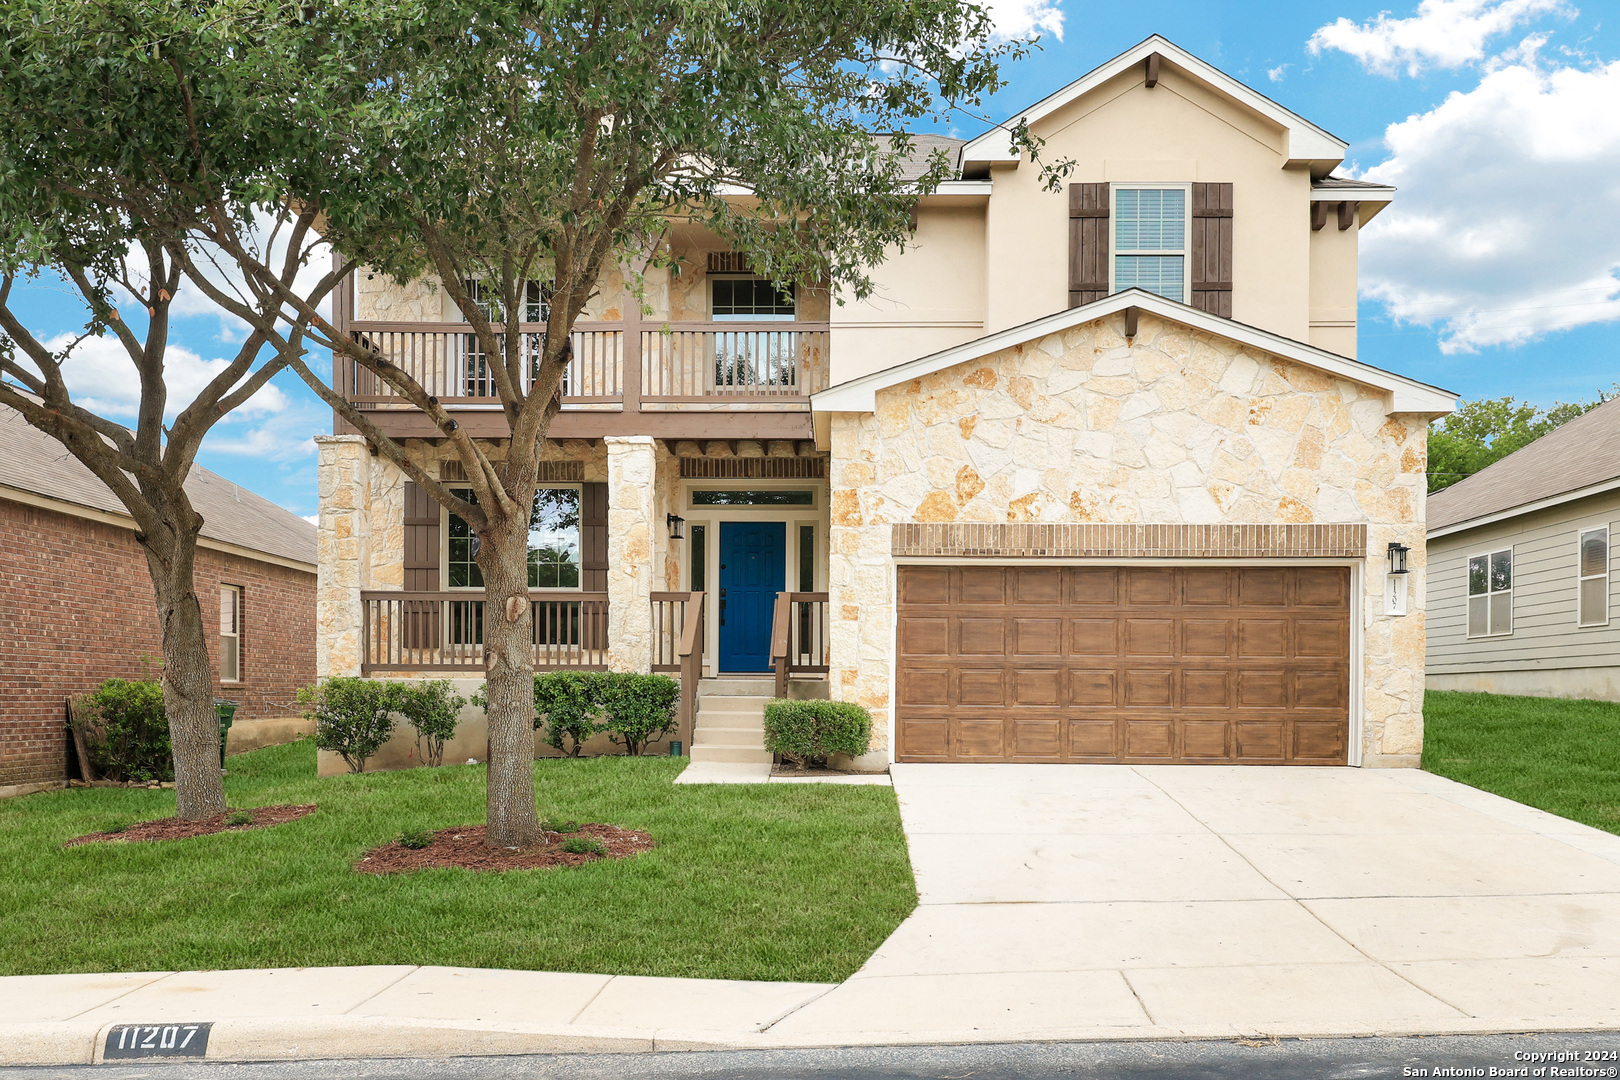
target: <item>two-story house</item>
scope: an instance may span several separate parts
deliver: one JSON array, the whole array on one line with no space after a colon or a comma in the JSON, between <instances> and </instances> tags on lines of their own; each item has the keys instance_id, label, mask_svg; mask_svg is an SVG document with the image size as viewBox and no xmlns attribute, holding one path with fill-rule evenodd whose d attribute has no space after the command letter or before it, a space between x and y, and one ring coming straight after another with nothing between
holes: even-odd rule
<instances>
[{"instance_id":1,"label":"two-story house","mask_svg":"<svg viewBox=\"0 0 1620 1080\"><path fill-rule=\"evenodd\" d=\"M539 664L674 670L683 647L702 653L694 760L758 760L758 733L745 716L776 688L757 679L775 670L798 691L860 702L875 714L874 750L866 761L1232 762L1266 764L1415 764L1421 747L1425 426L1454 406L1454 395L1356 360L1357 230L1394 198L1390 188L1335 177L1346 143L1163 39L1155 36L1023 111L1048 160L1073 159L1066 185L1053 193L998 128L970 141L925 139L956 157L958 176L918 201L914 242L875 269L876 295L857 304L805 285L783 294L699 228L671 227L679 273L652 273L645 318L612 278L575 334L573 367L549 442L532 559ZM478 672L478 578L465 529L342 429L321 444L321 665L323 673ZM402 288L361 276L339 312L348 329L430 378L473 434L502 434L473 341L429 281ZM428 423L347 371L343 388L450 477L456 466ZM537 332L543 295L536 289L519 330Z\"/></svg>"}]
</instances>

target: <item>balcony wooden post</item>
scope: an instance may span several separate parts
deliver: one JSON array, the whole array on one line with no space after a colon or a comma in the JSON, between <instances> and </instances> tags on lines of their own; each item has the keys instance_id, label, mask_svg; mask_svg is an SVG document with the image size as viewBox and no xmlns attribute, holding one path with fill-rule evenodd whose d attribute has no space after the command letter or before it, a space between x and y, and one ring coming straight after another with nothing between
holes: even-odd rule
<instances>
[{"instance_id":1,"label":"balcony wooden post","mask_svg":"<svg viewBox=\"0 0 1620 1080\"><path fill-rule=\"evenodd\" d=\"M639 413L641 409L642 381L642 322L641 301L626 284L623 306L623 358L622 387L623 413Z\"/></svg>"}]
</instances>

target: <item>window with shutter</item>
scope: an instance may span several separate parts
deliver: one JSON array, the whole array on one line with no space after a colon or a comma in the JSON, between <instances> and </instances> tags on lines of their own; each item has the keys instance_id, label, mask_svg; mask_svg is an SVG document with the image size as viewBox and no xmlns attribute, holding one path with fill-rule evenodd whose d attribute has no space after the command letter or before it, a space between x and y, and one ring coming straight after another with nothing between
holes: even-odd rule
<instances>
[{"instance_id":1,"label":"window with shutter","mask_svg":"<svg viewBox=\"0 0 1620 1080\"><path fill-rule=\"evenodd\" d=\"M436 592L440 590L440 508L438 502L416 482L407 482L404 487L404 557L403 589L408 592ZM417 602L406 601L403 605L402 643L406 649L436 648L440 643L439 606L435 601Z\"/></svg>"},{"instance_id":2,"label":"window with shutter","mask_svg":"<svg viewBox=\"0 0 1620 1080\"><path fill-rule=\"evenodd\" d=\"M1191 187L1192 206L1191 215L1191 305L1222 318L1232 318L1232 213L1233 185L1229 183L1194 183Z\"/></svg>"},{"instance_id":3,"label":"window with shutter","mask_svg":"<svg viewBox=\"0 0 1620 1080\"><path fill-rule=\"evenodd\" d=\"M1069 252L1069 307L1077 307L1103 298L1109 293L1109 185L1105 183L1074 183L1069 186L1070 247Z\"/></svg>"},{"instance_id":4,"label":"window with shutter","mask_svg":"<svg viewBox=\"0 0 1620 1080\"><path fill-rule=\"evenodd\" d=\"M1113 192L1113 291L1138 288L1184 303L1187 296L1187 274L1188 192L1185 185L1153 185L1149 186L1116 186Z\"/></svg>"}]
</instances>

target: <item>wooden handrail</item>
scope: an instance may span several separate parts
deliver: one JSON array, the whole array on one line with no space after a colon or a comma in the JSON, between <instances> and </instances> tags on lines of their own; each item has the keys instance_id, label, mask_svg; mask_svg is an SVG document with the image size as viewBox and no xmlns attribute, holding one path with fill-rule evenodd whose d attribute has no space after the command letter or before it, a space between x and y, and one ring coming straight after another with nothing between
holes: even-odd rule
<instances>
[{"instance_id":1,"label":"wooden handrail","mask_svg":"<svg viewBox=\"0 0 1620 1080\"><path fill-rule=\"evenodd\" d=\"M771 656L775 677L775 696L780 699L787 696L789 679L793 671L827 672L827 664L804 664L795 662L791 645L794 604L817 604L826 605L830 600L827 592L778 592L773 615L771 642Z\"/></svg>"},{"instance_id":2,"label":"wooden handrail","mask_svg":"<svg viewBox=\"0 0 1620 1080\"><path fill-rule=\"evenodd\" d=\"M703 591L681 592L660 591L649 594L654 610L654 627L655 643L652 669L656 672L676 672L679 676L679 693L677 719L678 738L689 756L695 721L698 685L702 678L705 642L704 627L704 595ZM681 627L677 640L672 631L665 632L676 604L680 609Z\"/></svg>"}]
</instances>

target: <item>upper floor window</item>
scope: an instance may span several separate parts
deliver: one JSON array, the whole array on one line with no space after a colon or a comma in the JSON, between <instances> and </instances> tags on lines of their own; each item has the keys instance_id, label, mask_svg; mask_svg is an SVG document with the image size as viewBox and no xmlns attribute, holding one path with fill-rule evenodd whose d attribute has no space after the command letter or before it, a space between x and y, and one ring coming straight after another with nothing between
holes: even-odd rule
<instances>
[{"instance_id":1,"label":"upper floor window","mask_svg":"<svg viewBox=\"0 0 1620 1080\"><path fill-rule=\"evenodd\" d=\"M1467 637L1475 637L1507 635L1512 633L1513 551L1509 549L1471 557L1468 562L1468 596Z\"/></svg>"},{"instance_id":2,"label":"upper floor window","mask_svg":"<svg viewBox=\"0 0 1620 1080\"><path fill-rule=\"evenodd\" d=\"M711 281L713 291L712 314L716 321L785 321L794 319L796 312L795 289L791 285L784 291L779 291L771 280L755 277L713 277Z\"/></svg>"},{"instance_id":3,"label":"upper floor window","mask_svg":"<svg viewBox=\"0 0 1620 1080\"><path fill-rule=\"evenodd\" d=\"M1137 287L1179 302L1185 302L1188 294L1187 282L1188 188L1184 185L1165 186L1115 187L1113 191L1113 292Z\"/></svg>"},{"instance_id":4,"label":"upper floor window","mask_svg":"<svg viewBox=\"0 0 1620 1080\"><path fill-rule=\"evenodd\" d=\"M1579 565L1578 625L1583 627L1608 625L1609 620L1608 604L1609 584L1608 574L1609 558L1608 526L1583 530L1579 535L1578 555Z\"/></svg>"},{"instance_id":5,"label":"upper floor window","mask_svg":"<svg viewBox=\"0 0 1620 1080\"><path fill-rule=\"evenodd\" d=\"M528 545L528 585L532 589L552 588L579 589L581 556L580 512L581 490L576 486L541 487L537 490L530 519ZM465 521L450 513L447 530L446 577L449 588L483 588L484 581L473 552L473 532ZM454 492L463 499L477 503L471 488L454 488Z\"/></svg>"},{"instance_id":6,"label":"upper floor window","mask_svg":"<svg viewBox=\"0 0 1620 1080\"><path fill-rule=\"evenodd\" d=\"M484 317L491 322L504 323L504 307L499 292L499 287L473 278L464 282L464 288ZM539 323L548 321L552 296L549 284L533 281L525 283L523 308L521 322Z\"/></svg>"},{"instance_id":7,"label":"upper floor window","mask_svg":"<svg viewBox=\"0 0 1620 1080\"><path fill-rule=\"evenodd\" d=\"M220 588L220 682L238 682L241 678L241 587L223 584Z\"/></svg>"}]
</instances>

